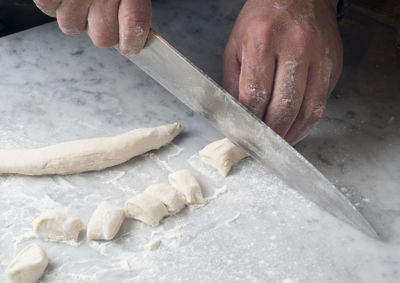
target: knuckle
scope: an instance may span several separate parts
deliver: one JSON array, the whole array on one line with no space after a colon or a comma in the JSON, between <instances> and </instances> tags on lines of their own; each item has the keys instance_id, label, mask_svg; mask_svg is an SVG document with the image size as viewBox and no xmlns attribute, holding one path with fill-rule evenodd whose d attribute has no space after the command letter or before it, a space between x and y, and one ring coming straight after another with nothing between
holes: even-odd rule
<instances>
[{"instance_id":1,"label":"knuckle","mask_svg":"<svg viewBox=\"0 0 400 283\"><path fill-rule=\"evenodd\" d=\"M296 117L297 112L295 110L294 104L291 102L290 102L283 106L282 105L278 108L276 112L278 117L277 120L278 121L281 123L287 123L293 121Z\"/></svg>"},{"instance_id":2,"label":"knuckle","mask_svg":"<svg viewBox=\"0 0 400 283\"><path fill-rule=\"evenodd\" d=\"M243 84L245 85L241 87L241 92L245 98L245 99L248 104L255 105L263 104L263 105L267 103L269 94L266 88L260 86L260 85L252 83Z\"/></svg>"},{"instance_id":3,"label":"knuckle","mask_svg":"<svg viewBox=\"0 0 400 283\"><path fill-rule=\"evenodd\" d=\"M47 0L34 0L35 5L44 13L52 17L55 17L56 11L56 7L54 7L53 2L55 1Z\"/></svg>"},{"instance_id":4,"label":"knuckle","mask_svg":"<svg viewBox=\"0 0 400 283\"><path fill-rule=\"evenodd\" d=\"M295 25L293 28L292 32L292 36L293 44L294 44L296 48L294 49L297 51L297 55L300 56L304 55L307 51L312 42L313 38L313 30L311 26L307 24L302 24L304 25Z\"/></svg>"},{"instance_id":5,"label":"knuckle","mask_svg":"<svg viewBox=\"0 0 400 283\"><path fill-rule=\"evenodd\" d=\"M139 19L136 17L131 15L127 15L121 20L121 24L126 32L133 32L135 36L139 36L143 34L144 34L145 30L149 28L149 21L146 19Z\"/></svg>"},{"instance_id":6,"label":"knuckle","mask_svg":"<svg viewBox=\"0 0 400 283\"><path fill-rule=\"evenodd\" d=\"M256 17L256 18L252 20L249 24L247 28L247 32L255 35L258 37L263 38L267 38L271 36L273 31L274 21L270 19L263 17Z\"/></svg>"},{"instance_id":7,"label":"knuckle","mask_svg":"<svg viewBox=\"0 0 400 283\"><path fill-rule=\"evenodd\" d=\"M83 33L85 29L85 26L65 21L59 19L58 21L59 27L63 33L70 35L79 35Z\"/></svg>"},{"instance_id":8,"label":"knuckle","mask_svg":"<svg viewBox=\"0 0 400 283\"><path fill-rule=\"evenodd\" d=\"M272 43L273 31L274 23L272 20L263 18L256 18L248 25L247 30L247 42L251 41L251 44L255 46L255 51L257 55L261 56L269 50Z\"/></svg>"},{"instance_id":9,"label":"knuckle","mask_svg":"<svg viewBox=\"0 0 400 283\"><path fill-rule=\"evenodd\" d=\"M318 105L311 108L311 112L309 114L308 121L312 124L314 124L318 122L324 117L325 111L325 106L321 105Z\"/></svg>"},{"instance_id":10,"label":"knuckle","mask_svg":"<svg viewBox=\"0 0 400 283\"><path fill-rule=\"evenodd\" d=\"M89 32L89 35L91 39L95 46L102 48L108 48L118 43L118 40L115 38L111 36L110 36L106 33L100 32L102 33L93 33Z\"/></svg>"},{"instance_id":11,"label":"knuckle","mask_svg":"<svg viewBox=\"0 0 400 283\"><path fill-rule=\"evenodd\" d=\"M295 98L289 97L282 97L279 102L279 108L282 109L286 109L290 110L294 109L297 104L294 99Z\"/></svg>"}]
</instances>

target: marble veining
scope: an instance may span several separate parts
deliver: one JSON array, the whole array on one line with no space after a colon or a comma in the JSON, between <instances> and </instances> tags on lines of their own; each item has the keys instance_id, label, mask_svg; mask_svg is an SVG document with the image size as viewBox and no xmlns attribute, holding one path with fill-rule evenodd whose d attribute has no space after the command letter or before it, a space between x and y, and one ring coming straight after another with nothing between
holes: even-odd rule
<instances>
[{"instance_id":1,"label":"marble veining","mask_svg":"<svg viewBox=\"0 0 400 283\"><path fill-rule=\"evenodd\" d=\"M16 253L30 242L38 242L47 252L51 261L42 282L234 282L388 282L400 282L400 203L399 180L400 124L399 113L400 69L395 53L390 48L391 33L352 13L343 24L346 61L342 79L329 103L326 117L310 135L296 147L302 153L349 197L377 228L382 237L381 242L371 239L322 211L316 206L285 186L270 172L249 159L242 161L226 179L201 162L197 153L205 144L222 137L205 119L194 113L113 49L95 49L86 36L74 37L63 35L53 23L0 39L0 148L36 147L73 139L113 135L139 127L149 127L176 121L183 123L183 132L171 145L107 170L70 176L56 176L48 177L0 176L0 281L5 281L4 268ZM45 209L54 208L79 216L86 223L100 201L109 200L121 205L134 194L143 191L148 184L167 181L169 172L183 168L191 168L211 200L207 206L198 209L188 208L178 215L165 220L161 226L154 228L127 219L114 241L88 243L83 234L77 247L30 238L31 221ZM220 56L232 25L244 1L153 1L153 27L196 64L217 81L221 80ZM161 246L155 251L146 250L146 244L161 239ZM226 192L213 199L214 194L224 191L226 186ZM365 32L359 22L370 27Z\"/></svg>"}]
</instances>

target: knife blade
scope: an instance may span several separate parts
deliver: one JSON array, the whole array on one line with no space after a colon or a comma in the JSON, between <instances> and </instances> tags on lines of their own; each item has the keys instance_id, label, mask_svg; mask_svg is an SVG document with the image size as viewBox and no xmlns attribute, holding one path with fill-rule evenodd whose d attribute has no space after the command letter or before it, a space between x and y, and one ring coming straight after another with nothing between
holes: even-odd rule
<instances>
[{"instance_id":1,"label":"knife blade","mask_svg":"<svg viewBox=\"0 0 400 283\"><path fill-rule=\"evenodd\" d=\"M264 123L251 113L214 81L204 73L155 32L151 31L144 49L137 55L126 57L174 95L191 109L207 118L228 138L235 144L241 147L250 155L264 166L272 170L290 187L296 190L306 198L313 202L328 212L374 238L378 237L376 231L343 194L300 154Z\"/></svg>"}]
</instances>

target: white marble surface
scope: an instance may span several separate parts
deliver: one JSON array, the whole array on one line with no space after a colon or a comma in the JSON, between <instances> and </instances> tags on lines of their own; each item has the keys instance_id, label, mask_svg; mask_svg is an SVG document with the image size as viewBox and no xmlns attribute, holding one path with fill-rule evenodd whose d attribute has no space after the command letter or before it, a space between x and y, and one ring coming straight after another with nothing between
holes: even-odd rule
<instances>
[{"instance_id":1,"label":"white marble surface","mask_svg":"<svg viewBox=\"0 0 400 283\"><path fill-rule=\"evenodd\" d=\"M250 160L242 161L227 178L223 178L199 161L197 153L202 146L222 136L206 120L193 113L114 50L101 50L92 46L86 36L71 38L60 33L54 23L0 39L0 144L2 148L35 147L72 139L111 135L138 127L148 127L175 121L183 122L183 134L170 146L105 171L68 176L38 177L0 176L0 262L2 271L17 251L32 242L38 243L48 251L50 264L43 278L43 282L233 282L324 282L400 282L400 211L399 172L400 129L399 64L390 48L390 33L383 27L365 29L357 23L372 24L364 19L350 15L343 28L346 41L346 61L343 79L329 104L327 117L297 148L331 180L346 191L383 236L381 241L372 240L326 213L283 185L275 177ZM91 213L100 201L107 199L122 205L133 194L143 191L149 183L166 182L169 171L190 167L199 179L210 201L207 206L197 209L186 209L177 216L166 219L161 226L154 229L128 219L113 242L88 243L83 234L77 247L30 238L31 222L44 209L55 208L80 216L86 224ZM154 27L174 45L215 79L220 80L220 54L242 1L154 1ZM161 239L161 246L155 251L148 251L145 246L153 239ZM215 198L211 197L224 188L228 191ZM0 272L0 281L5 281L5 274Z\"/></svg>"}]
</instances>

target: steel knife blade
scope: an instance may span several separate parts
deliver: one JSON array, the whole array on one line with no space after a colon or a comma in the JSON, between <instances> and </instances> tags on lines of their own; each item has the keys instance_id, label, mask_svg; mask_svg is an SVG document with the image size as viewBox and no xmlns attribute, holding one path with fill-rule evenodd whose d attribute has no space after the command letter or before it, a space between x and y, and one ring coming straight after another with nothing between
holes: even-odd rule
<instances>
[{"instance_id":1,"label":"steel knife blade","mask_svg":"<svg viewBox=\"0 0 400 283\"><path fill-rule=\"evenodd\" d=\"M207 118L228 138L235 144L242 148L263 165L274 171L286 184L323 209L368 235L377 238L377 233L369 223L343 194L300 154L264 123L251 113L220 86L186 58L165 40L155 32L151 30L146 45L140 54L126 57L174 95L191 109Z\"/></svg>"}]
</instances>

